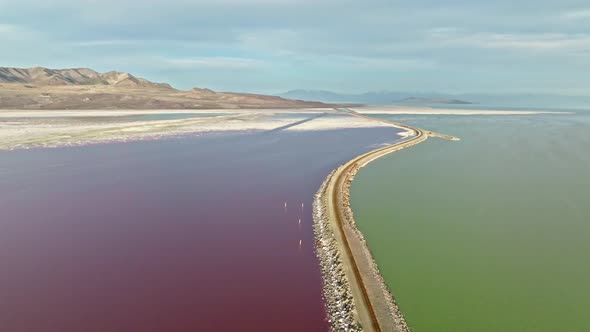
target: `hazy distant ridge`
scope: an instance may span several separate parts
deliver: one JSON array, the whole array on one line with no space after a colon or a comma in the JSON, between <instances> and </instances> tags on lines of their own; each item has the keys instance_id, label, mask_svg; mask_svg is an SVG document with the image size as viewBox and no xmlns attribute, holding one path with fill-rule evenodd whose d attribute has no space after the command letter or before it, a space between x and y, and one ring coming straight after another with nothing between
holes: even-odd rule
<instances>
[{"instance_id":1,"label":"hazy distant ridge","mask_svg":"<svg viewBox=\"0 0 590 332\"><path fill-rule=\"evenodd\" d=\"M455 104L459 105L468 104L474 104L471 102L465 101L457 99L437 98L426 98L408 97L410 98L406 98L399 101L400 103L421 104Z\"/></svg>"},{"instance_id":2,"label":"hazy distant ridge","mask_svg":"<svg viewBox=\"0 0 590 332\"><path fill-rule=\"evenodd\" d=\"M331 91L321 90L312 90L298 89L279 94L281 97L336 103L358 103L374 105L388 105L402 103L404 99L415 98L413 99L432 100L449 100L466 101L482 105L513 107L521 107L526 108L530 107L543 108L573 108L590 109L590 96L583 96L579 95L573 96L554 94L537 94L515 93L511 94L489 93L479 93L449 94L433 92L422 92L384 91L360 93L356 94L339 93Z\"/></svg>"}]
</instances>

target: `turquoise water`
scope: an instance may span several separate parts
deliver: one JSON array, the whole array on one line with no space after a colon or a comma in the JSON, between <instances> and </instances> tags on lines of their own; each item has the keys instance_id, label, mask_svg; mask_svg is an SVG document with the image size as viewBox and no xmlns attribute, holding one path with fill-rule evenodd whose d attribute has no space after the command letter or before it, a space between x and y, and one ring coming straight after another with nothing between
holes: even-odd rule
<instances>
[{"instance_id":1,"label":"turquoise water","mask_svg":"<svg viewBox=\"0 0 590 332\"><path fill-rule=\"evenodd\" d=\"M381 116L389 119L461 137L462 141L452 142L434 139L376 161L360 171L352 186L352 204L358 226L365 236L386 281L413 331L496 332L590 331L587 311L590 307L590 112L573 115L498 116Z\"/></svg>"}]
</instances>

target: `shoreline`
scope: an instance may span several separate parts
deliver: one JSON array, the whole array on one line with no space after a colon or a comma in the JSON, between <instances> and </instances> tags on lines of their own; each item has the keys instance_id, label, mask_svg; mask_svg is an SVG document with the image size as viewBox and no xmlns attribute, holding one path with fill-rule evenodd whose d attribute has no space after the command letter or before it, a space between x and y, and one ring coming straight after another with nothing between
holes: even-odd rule
<instances>
[{"instance_id":1,"label":"shoreline","mask_svg":"<svg viewBox=\"0 0 590 332\"><path fill-rule=\"evenodd\" d=\"M372 120L384 122L396 127L404 129L410 134L410 138L370 151L351 160L336 169L329 175L316 194L314 205L314 226L316 230L316 247L324 280L324 294L333 331L385 331L408 332L409 329L392 295L380 274L376 263L361 232L357 229L350 205L350 184L360 169L376 159L423 142L431 136L452 140L459 140L454 137L422 130L417 128L385 120L371 118ZM369 117L347 109L342 109L342 111L358 117L368 118ZM340 280L338 287L334 287L333 280ZM345 301L352 298L350 305Z\"/></svg>"},{"instance_id":2,"label":"shoreline","mask_svg":"<svg viewBox=\"0 0 590 332\"><path fill-rule=\"evenodd\" d=\"M331 107L325 107L303 108L294 107L290 108L229 108L225 109L221 108L197 109L126 109L122 108L112 109L96 109L78 110L74 109L68 110L63 109L59 110L38 110L16 109L0 109L0 118L26 117L30 118L57 117L104 117L138 115L159 114L200 114L204 113L215 114L240 114L267 113L286 114L309 113L334 113L334 110L341 109L351 110L358 114L377 114L400 115L460 115L464 116L481 115L528 115L551 114L576 114L572 111L563 111L557 112L553 111L533 110L517 110L467 109L437 108L412 106L358 106L349 108Z\"/></svg>"},{"instance_id":3,"label":"shoreline","mask_svg":"<svg viewBox=\"0 0 590 332\"><path fill-rule=\"evenodd\" d=\"M270 114L275 113L279 114L318 113L333 111L331 107L323 108L277 108L255 109L107 109L85 110L30 110L8 109L0 109L0 118L26 117L31 118L56 117L107 117L137 115L164 114L256 114L260 113L265 114Z\"/></svg>"},{"instance_id":4,"label":"shoreline","mask_svg":"<svg viewBox=\"0 0 590 332\"><path fill-rule=\"evenodd\" d=\"M561 114L575 114L575 112L569 111L548 111L529 109L531 110L510 110L482 109L472 108L468 109L450 108L436 108L420 106L367 106L363 107L351 107L351 109L361 114L377 114L400 115L455 115L462 116L485 115L522 115Z\"/></svg>"}]
</instances>

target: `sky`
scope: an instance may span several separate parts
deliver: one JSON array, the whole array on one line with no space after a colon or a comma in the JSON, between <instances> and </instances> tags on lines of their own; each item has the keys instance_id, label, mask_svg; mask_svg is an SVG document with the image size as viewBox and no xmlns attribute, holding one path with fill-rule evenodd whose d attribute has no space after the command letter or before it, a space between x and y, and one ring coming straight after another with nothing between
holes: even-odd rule
<instances>
[{"instance_id":1,"label":"sky","mask_svg":"<svg viewBox=\"0 0 590 332\"><path fill-rule=\"evenodd\" d=\"M53 68L87 67L100 71L118 70L156 81L167 82L178 88L205 87L221 91L277 93L293 89L320 89L352 93L387 90L396 91L433 91L445 93L548 93L590 95L590 2L574 0L356 0L92 0L0 0L0 66L17 67L39 66Z\"/></svg>"}]
</instances>

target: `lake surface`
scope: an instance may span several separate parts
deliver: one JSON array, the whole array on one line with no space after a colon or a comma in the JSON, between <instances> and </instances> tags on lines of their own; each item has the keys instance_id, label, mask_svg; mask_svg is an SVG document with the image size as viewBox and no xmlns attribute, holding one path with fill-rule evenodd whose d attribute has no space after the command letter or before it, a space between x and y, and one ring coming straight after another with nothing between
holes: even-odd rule
<instances>
[{"instance_id":1,"label":"lake surface","mask_svg":"<svg viewBox=\"0 0 590 332\"><path fill-rule=\"evenodd\" d=\"M461 137L462 141L452 142L434 139L378 160L361 170L352 185L352 204L356 222L363 233L386 281L413 331L498 332L590 331L588 312L590 301L590 112L574 115L494 116L382 116L389 119Z\"/></svg>"},{"instance_id":2,"label":"lake surface","mask_svg":"<svg viewBox=\"0 0 590 332\"><path fill-rule=\"evenodd\" d=\"M322 280L314 250L311 209L313 195L331 170L347 160L380 144L398 139L396 128L374 128L321 131L278 131L231 134L218 134L145 142L121 143L64 148L0 152L0 330L24 332L237 331L328 331L329 327L322 297Z\"/></svg>"}]
</instances>

